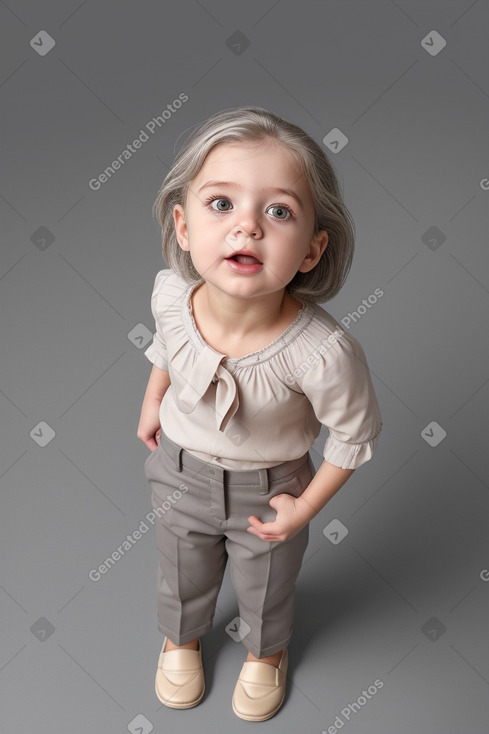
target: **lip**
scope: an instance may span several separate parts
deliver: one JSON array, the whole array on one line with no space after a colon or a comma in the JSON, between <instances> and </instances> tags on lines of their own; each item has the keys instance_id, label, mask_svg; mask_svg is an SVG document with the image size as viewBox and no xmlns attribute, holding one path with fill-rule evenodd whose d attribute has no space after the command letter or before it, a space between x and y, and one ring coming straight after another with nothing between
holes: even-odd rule
<instances>
[{"instance_id":1,"label":"lip","mask_svg":"<svg viewBox=\"0 0 489 734\"><path fill-rule=\"evenodd\" d=\"M259 262L254 264L243 264L228 258L227 257L226 262L231 269L235 272L241 274L253 274L259 272L264 268L263 264ZM239 254L244 254L243 252Z\"/></svg>"},{"instance_id":2,"label":"lip","mask_svg":"<svg viewBox=\"0 0 489 734\"><path fill-rule=\"evenodd\" d=\"M251 256L257 259L260 264L262 264L257 255L253 251L249 250L240 250L231 254L228 259L235 257L236 255L240 255Z\"/></svg>"}]
</instances>

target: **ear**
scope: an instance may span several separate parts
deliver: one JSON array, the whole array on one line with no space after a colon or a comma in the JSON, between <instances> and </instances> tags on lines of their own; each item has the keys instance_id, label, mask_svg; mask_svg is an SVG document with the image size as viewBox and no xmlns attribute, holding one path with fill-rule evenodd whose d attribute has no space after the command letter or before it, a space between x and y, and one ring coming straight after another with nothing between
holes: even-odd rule
<instances>
[{"instance_id":1,"label":"ear","mask_svg":"<svg viewBox=\"0 0 489 734\"><path fill-rule=\"evenodd\" d=\"M185 214L183 208L180 204L176 204L173 209L173 214L175 229L177 240L182 250L187 251L190 249L188 241L188 231L185 219Z\"/></svg>"},{"instance_id":2,"label":"ear","mask_svg":"<svg viewBox=\"0 0 489 734\"><path fill-rule=\"evenodd\" d=\"M308 252L305 257L299 268L299 272L308 272L313 269L320 259L327 246L329 240L329 236L326 230L320 230L312 239Z\"/></svg>"}]
</instances>

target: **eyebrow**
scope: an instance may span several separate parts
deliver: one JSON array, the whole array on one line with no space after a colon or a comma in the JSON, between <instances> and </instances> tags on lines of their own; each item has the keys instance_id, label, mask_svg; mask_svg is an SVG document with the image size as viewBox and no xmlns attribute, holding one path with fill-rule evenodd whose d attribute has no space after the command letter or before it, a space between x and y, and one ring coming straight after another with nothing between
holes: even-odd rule
<instances>
[{"instance_id":1,"label":"eyebrow","mask_svg":"<svg viewBox=\"0 0 489 734\"><path fill-rule=\"evenodd\" d=\"M241 185L234 182L214 181L213 180L207 182L202 186L198 189L198 193L207 188L222 187L226 186L232 188L242 188ZM303 203L297 193L290 189L278 188L274 188L272 187L268 189L261 188L260 191L266 190L287 195L295 199L301 208L305 208L304 207Z\"/></svg>"}]
</instances>

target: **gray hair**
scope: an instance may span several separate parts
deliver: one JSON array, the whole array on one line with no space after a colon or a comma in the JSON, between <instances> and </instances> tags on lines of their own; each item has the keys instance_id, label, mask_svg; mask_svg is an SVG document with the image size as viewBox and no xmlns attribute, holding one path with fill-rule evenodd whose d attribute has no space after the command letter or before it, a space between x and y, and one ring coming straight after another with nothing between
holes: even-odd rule
<instances>
[{"instance_id":1,"label":"gray hair","mask_svg":"<svg viewBox=\"0 0 489 734\"><path fill-rule=\"evenodd\" d=\"M328 231L328 243L319 261L311 271L304 273L298 272L286 287L289 294L305 302L322 303L332 298L339 292L347 277L352 263L355 241L355 223L342 198L334 169L325 152L305 131L264 108L253 106L243 106L224 110L215 114L194 129L176 156L173 165L164 180L153 206L153 212L161 226L163 258L169 267L175 271L189 284L203 282L203 278L195 269L189 252L182 250L177 241L173 216L173 208L177 203L184 207L189 186L202 167L207 156L217 144L244 141L275 141L286 146L294 156L310 185L315 213L314 235L323 230Z\"/></svg>"}]
</instances>

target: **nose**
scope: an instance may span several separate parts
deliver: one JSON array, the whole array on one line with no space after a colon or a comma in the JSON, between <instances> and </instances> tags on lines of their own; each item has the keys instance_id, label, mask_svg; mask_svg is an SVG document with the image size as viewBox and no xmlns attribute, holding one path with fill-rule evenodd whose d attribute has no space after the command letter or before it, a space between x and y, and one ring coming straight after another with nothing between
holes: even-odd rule
<instances>
[{"instance_id":1,"label":"nose","mask_svg":"<svg viewBox=\"0 0 489 734\"><path fill-rule=\"evenodd\" d=\"M240 225L236 225L225 237L225 240L234 252L237 249L245 249L250 246L250 242L252 238L245 228Z\"/></svg>"},{"instance_id":2,"label":"nose","mask_svg":"<svg viewBox=\"0 0 489 734\"><path fill-rule=\"evenodd\" d=\"M243 210L237 215L238 223L234 226L232 231L236 237L240 236L244 238L249 238L251 237L256 238L262 236L262 231L256 213L250 210L244 211Z\"/></svg>"},{"instance_id":3,"label":"nose","mask_svg":"<svg viewBox=\"0 0 489 734\"><path fill-rule=\"evenodd\" d=\"M235 243L240 241L243 247L255 234L252 227L250 227L251 233L244 226L240 225L236 225L229 233L225 239L231 243Z\"/></svg>"}]
</instances>

